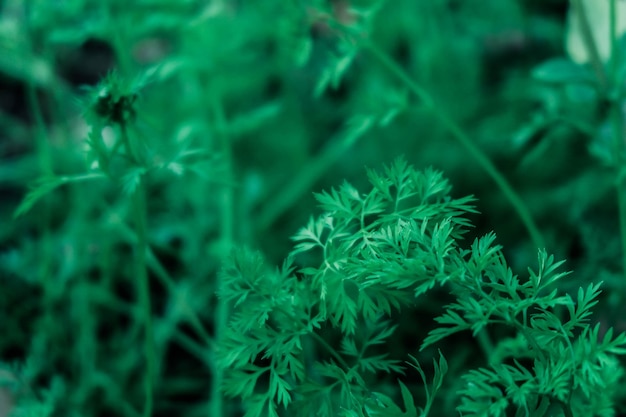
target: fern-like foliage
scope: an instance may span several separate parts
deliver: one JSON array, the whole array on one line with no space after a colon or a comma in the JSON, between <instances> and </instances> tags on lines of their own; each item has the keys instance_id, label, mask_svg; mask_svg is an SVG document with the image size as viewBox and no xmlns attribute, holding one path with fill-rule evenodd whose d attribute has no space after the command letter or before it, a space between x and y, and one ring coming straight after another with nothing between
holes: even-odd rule
<instances>
[{"instance_id":1,"label":"fern-like foliage","mask_svg":"<svg viewBox=\"0 0 626 417\"><path fill-rule=\"evenodd\" d=\"M471 198L453 199L449 197L450 186L440 173L431 169L420 172L399 159L382 173L368 171L371 189L365 194L346 182L339 189L315 195L325 212L294 235L295 247L282 268L274 272L266 267L260 255L245 251L236 252L223 272L221 296L231 302L232 318L221 344L220 364L228 369L224 390L228 395L246 398L246 416L277 415L279 406L290 407L291 415L314 416L345 416L386 415L380 410L391 409L389 398L371 391L367 384L368 375L379 373L401 373L403 368L399 361L384 355L370 353L371 347L385 343L397 327L383 318L435 285L438 280L444 282L456 274L455 242L470 224L462 215L474 211ZM338 350L324 339L322 329L330 326L337 329L343 334ZM308 265L294 273L291 260L297 257L308 259ZM311 344L320 350L321 360L310 363ZM400 384L406 404L412 403L405 386ZM437 373L441 374L445 367L438 364ZM406 410L416 410L413 404Z\"/></svg>"},{"instance_id":2,"label":"fern-like foliage","mask_svg":"<svg viewBox=\"0 0 626 417\"><path fill-rule=\"evenodd\" d=\"M493 325L509 326L519 337L499 343L491 356L491 367L468 372L456 410L466 416L505 416L514 408L518 416L544 416L551 407L559 407L566 416L612 415L612 392L622 374L614 356L625 353L626 335L614 337L610 330L601 338L599 326L591 327L589 319L599 293L598 283L580 290L577 299L559 294L555 284L568 274L559 271L562 264L540 250L538 270L529 270L529 278L523 281L511 272L492 233L476 240L468 249L461 246L462 236L471 225L466 215L475 212L472 197L450 198L450 186L440 172L430 169L419 172L400 158L381 172L367 171L371 188L363 193L347 182L337 189L315 195L325 213L311 220L292 237L296 245L281 268L274 270L266 265L260 254L245 250L236 251L222 272L221 296L230 304L231 320L221 338L217 362L228 371L222 388L227 395L244 399L247 417L278 416L281 409L294 416L427 416L448 368L442 355L434 364L434 382L426 391L426 404L419 410L407 385L398 381L404 410L387 395L376 390L371 383L377 374L402 375L407 364L418 372L426 384L426 374L414 358L405 363L375 351L375 347L388 342L397 327L389 320L392 310L416 303L415 299L436 286L448 287L456 299L437 320L439 324L423 342L423 349L455 333L468 330L476 334ZM302 266L294 268L295 258Z\"/></svg>"},{"instance_id":3,"label":"fern-like foliage","mask_svg":"<svg viewBox=\"0 0 626 417\"><path fill-rule=\"evenodd\" d=\"M564 261L557 262L543 250L539 251L537 271L529 269L529 279L523 280L513 274L507 266L498 246L494 246L495 235L491 234L475 241L470 250L466 252L467 268L451 285L457 301L447 306L444 314L435 320L442 326L431 332L424 342L422 349L458 331L469 330L476 334L489 325L509 326L517 331L519 336L501 347L490 368L471 371L466 377L467 383L461 391L462 401L457 410L468 416L485 416L502 415L513 406L522 416L544 416L550 404L557 404L565 415L588 416L614 416L612 396L623 371L614 356L626 354L626 334L621 334L614 338L612 328L601 337L599 323L592 327L590 323L591 309L597 302L600 284L590 284L586 289L580 288L576 300L569 295L560 295L554 284L569 274L558 271Z\"/></svg>"},{"instance_id":4,"label":"fern-like foliage","mask_svg":"<svg viewBox=\"0 0 626 417\"><path fill-rule=\"evenodd\" d=\"M321 253L320 264L316 267L309 267L302 270L313 291L319 296L321 316L340 326L343 332L350 334L356 330L359 314L367 320L373 320L382 313L390 314L392 307L397 307L431 288L438 280L441 284L457 273L458 268L453 257L457 240L470 224L462 215L474 211L471 197L453 199L449 198L450 187L440 172L429 169L421 173L410 166L400 158L381 175L372 170L367 173L373 189L364 195L346 182L338 189L315 195L326 213L312 221L293 237L297 243L292 256L303 251Z\"/></svg>"}]
</instances>

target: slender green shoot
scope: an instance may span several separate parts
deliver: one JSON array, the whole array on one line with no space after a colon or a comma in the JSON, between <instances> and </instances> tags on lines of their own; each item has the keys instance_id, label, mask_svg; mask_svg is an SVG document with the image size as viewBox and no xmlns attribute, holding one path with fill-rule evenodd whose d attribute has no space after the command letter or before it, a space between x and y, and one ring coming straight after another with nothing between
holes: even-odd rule
<instances>
[{"instance_id":1,"label":"slender green shoot","mask_svg":"<svg viewBox=\"0 0 626 417\"><path fill-rule=\"evenodd\" d=\"M415 94L425 107L431 111L449 133L461 144L498 186L518 214L535 246L541 248L545 247L545 241L527 206L508 181L485 154L468 136L459 125L437 106L429 93L419 85L394 61L371 41L365 39L361 39L362 44L395 76L414 94Z\"/></svg>"},{"instance_id":2,"label":"slender green shoot","mask_svg":"<svg viewBox=\"0 0 626 417\"><path fill-rule=\"evenodd\" d=\"M155 375L156 361L154 346L149 279L147 267L146 256L148 247L147 242L145 187L143 178L133 194L133 207L136 231L138 239L135 249L135 260L137 287L138 291L140 309L143 315L144 331L144 351L146 362L146 368L144 380L145 398L144 408L142 415L146 417L152 416L153 404L153 383Z\"/></svg>"},{"instance_id":3,"label":"slender green shoot","mask_svg":"<svg viewBox=\"0 0 626 417\"><path fill-rule=\"evenodd\" d=\"M614 158L616 162L616 188L619 220L622 249L622 267L624 276L626 277L626 183L624 180L624 172L621 166L621 162L624 156L624 142L625 138L624 129L624 117L621 103L622 97L612 97L611 117L613 128L613 148ZM611 79L613 85L612 89L618 92L619 86L619 78L620 56L618 43L619 37L617 26L617 0L610 0L610 9Z\"/></svg>"},{"instance_id":4,"label":"slender green shoot","mask_svg":"<svg viewBox=\"0 0 626 417\"><path fill-rule=\"evenodd\" d=\"M228 254L233 246L235 225L234 221L234 195L233 188L230 184L226 184L222 187L220 200L221 228L221 247L223 255ZM212 106L216 133L220 139L220 144L226 171L226 175L229 182L233 177L233 159L230 138L227 134L225 113L219 95L215 91ZM224 369L214 361L210 412L211 416L222 416L224 407L221 390L224 378ZM223 299L218 297L214 320L215 326L215 340L219 342L227 325L229 313L229 306ZM219 291L222 284L217 274L216 279L216 287Z\"/></svg>"}]
</instances>

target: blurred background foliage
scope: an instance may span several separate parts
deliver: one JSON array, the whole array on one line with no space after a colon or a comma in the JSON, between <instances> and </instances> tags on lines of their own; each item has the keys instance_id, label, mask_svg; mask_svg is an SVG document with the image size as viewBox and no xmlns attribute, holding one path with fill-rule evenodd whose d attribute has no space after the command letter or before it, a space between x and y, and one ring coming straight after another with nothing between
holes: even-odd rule
<instances>
[{"instance_id":1,"label":"blurred background foliage","mask_svg":"<svg viewBox=\"0 0 626 417\"><path fill-rule=\"evenodd\" d=\"M150 80L138 95L136 129L147 141L154 162L171 160L186 150L201 150L207 157L192 159L182 168L155 170L148 179L149 264L159 364L155 415L206 415L212 404L211 346L202 343L214 336L216 273L231 247L243 245L261 250L270 264L279 264L292 245L290 238L317 211L312 192L337 186L345 179L357 186L365 184L364 167L379 168L402 154L412 165L441 169L454 185L454 196L476 195L480 214L473 217L475 236L494 230L514 270L522 275L536 259L536 248L509 201L482 168L419 100L368 51L358 47L329 22L335 21L360 31L432 95L436 107L456 121L520 194L539 227L548 249L575 271L568 291L588 281L604 281L605 299L599 316L619 331L626 329L619 229L612 154L605 106L596 91L585 83L588 67L571 62L568 53L581 63L585 58L566 50L568 3L564 0L430 0L359 1L115 0L2 0L0 6L0 360L7 365L2 382L12 387L10 401L25 405L25 414L74 416L139 415L141 367L131 249L136 238L129 219L130 201L115 182L99 181L66 185L43 197L30 212L14 220L13 213L36 178L80 174L93 168L94 160L85 143L90 130L85 118L90 91L112 69L129 80L148 73ZM441 310L445 294L435 295L402 316L393 352L417 346ZM453 374L466 368L477 348L468 337L460 351L452 345L444 350ZM561 67L539 66L550 58L560 58ZM441 415L454 415L451 404L442 401ZM227 404L228 415L237 415L237 404ZM103 137L116 137L114 129L106 128Z\"/></svg>"}]
</instances>

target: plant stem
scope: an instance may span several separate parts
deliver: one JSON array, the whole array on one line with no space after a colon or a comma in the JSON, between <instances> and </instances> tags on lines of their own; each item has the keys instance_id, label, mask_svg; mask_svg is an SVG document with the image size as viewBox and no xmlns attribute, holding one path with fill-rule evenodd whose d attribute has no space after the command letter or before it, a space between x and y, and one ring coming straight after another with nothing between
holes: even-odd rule
<instances>
[{"instance_id":1,"label":"plant stem","mask_svg":"<svg viewBox=\"0 0 626 417\"><path fill-rule=\"evenodd\" d=\"M154 348L151 305L149 279L146 260L147 246L146 203L144 179L142 177L139 184L133 195L133 205L136 231L138 239L135 248L135 262L139 301L140 309L143 314L143 319L145 335L144 344L144 353L146 360L146 367L144 383L145 385L145 400L143 412L143 417L151 417L153 406L153 383L156 364L156 358Z\"/></svg>"},{"instance_id":2,"label":"plant stem","mask_svg":"<svg viewBox=\"0 0 626 417\"><path fill-rule=\"evenodd\" d=\"M545 363L547 363L547 359L545 354L539 344L533 336L529 333L527 327L523 324L521 324L515 320L514 325L522 334L526 340L531 346L532 349L536 351L536 355L540 358L539 359Z\"/></svg>"},{"instance_id":3,"label":"plant stem","mask_svg":"<svg viewBox=\"0 0 626 417\"><path fill-rule=\"evenodd\" d=\"M342 366L348 371L352 368L334 348L323 338L319 334L312 330L308 333L333 356L338 362ZM280 312L287 317L296 320L291 313L279 306L275 306L275 310Z\"/></svg>"},{"instance_id":4,"label":"plant stem","mask_svg":"<svg viewBox=\"0 0 626 417\"><path fill-rule=\"evenodd\" d=\"M624 180L625 173L621 167L624 155L625 130L624 121L624 116L621 96L613 97L611 93L620 91L619 81L620 56L618 43L619 37L617 23L617 0L610 0L610 7L611 67L611 90L608 95L612 105L611 112L611 117L613 132L613 153L615 161L616 171L616 189L621 242L622 248L622 272L626 279L626 184Z\"/></svg>"},{"instance_id":5,"label":"plant stem","mask_svg":"<svg viewBox=\"0 0 626 417\"><path fill-rule=\"evenodd\" d=\"M35 125L35 140L40 176L53 176L53 163L50 150L50 142L40 100L37 94L37 89L33 76L28 76L26 84L27 94L27 103ZM51 275L52 255L53 251L50 227L50 198L43 198L43 212L39 219L39 224L42 234L42 256L40 264L40 271L41 283L44 293L44 327L54 321L52 310L52 303L54 282ZM25 2L23 11L26 18L27 26L25 31L29 36L29 44L31 55L35 57L35 47L32 35L33 31L30 18L32 6Z\"/></svg>"},{"instance_id":6,"label":"plant stem","mask_svg":"<svg viewBox=\"0 0 626 417\"><path fill-rule=\"evenodd\" d=\"M311 334L315 340L316 340L331 354L346 371L349 371L351 368L339 353L319 335L315 332L311 332Z\"/></svg>"},{"instance_id":7,"label":"plant stem","mask_svg":"<svg viewBox=\"0 0 626 417\"><path fill-rule=\"evenodd\" d=\"M146 264L148 268L171 295L175 292L176 284L174 280L169 274L154 253L149 244L147 244ZM211 349L215 349L215 343L205 328L197 314L191 309L187 309L187 318L191 326L202 339L206 346ZM128 241L135 245L137 240L136 234L129 226L122 222L118 223L119 231Z\"/></svg>"},{"instance_id":8,"label":"plant stem","mask_svg":"<svg viewBox=\"0 0 626 417\"><path fill-rule=\"evenodd\" d=\"M616 164L616 189L621 240L622 250L622 267L624 276L626 277L626 184L624 180L625 173L623 170L621 162L623 159L624 148L623 144L624 138L624 121L621 107L619 103L615 103L612 110L613 136L613 151Z\"/></svg>"},{"instance_id":9,"label":"plant stem","mask_svg":"<svg viewBox=\"0 0 626 417\"><path fill-rule=\"evenodd\" d=\"M619 35L617 25L618 18L617 1L619 0L610 0L610 41L611 63L612 82L617 84L618 80L617 76L618 74L620 61L619 40Z\"/></svg>"},{"instance_id":10,"label":"plant stem","mask_svg":"<svg viewBox=\"0 0 626 417\"><path fill-rule=\"evenodd\" d=\"M214 360L214 358L207 358L206 346L203 345L197 342L183 332L179 331L174 334L173 339L177 343L209 368L213 366L210 362Z\"/></svg>"},{"instance_id":11,"label":"plant stem","mask_svg":"<svg viewBox=\"0 0 626 417\"><path fill-rule=\"evenodd\" d=\"M481 149L476 146L459 125L455 122L435 104L433 98L420 86L394 61L369 40L361 39L362 44L394 75L414 94L418 97L425 107L431 111L447 131L463 146L470 155L476 161L498 186L517 212L535 246L539 248L545 248L545 242L526 205L505 178Z\"/></svg>"},{"instance_id":12,"label":"plant stem","mask_svg":"<svg viewBox=\"0 0 626 417\"><path fill-rule=\"evenodd\" d=\"M147 263L147 255L148 251L146 193L144 176L142 176L133 195L133 207L135 228L137 239L135 246L135 257L136 279L140 310L143 315L142 319L144 327L144 354L146 362L146 368L144 378L144 393L145 397L142 417L152 417L154 403L153 394L153 386L156 374L157 358L154 343L150 287ZM116 29L113 33L113 48L117 58L118 69L122 77L129 77L132 65L132 61L127 51L125 40L126 21L119 19L115 23ZM121 123L120 127L123 144L129 157L137 164L141 163L139 156L133 148L125 122ZM113 13L110 7L103 5L103 14L109 21L113 20Z\"/></svg>"},{"instance_id":13,"label":"plant stem","mask_svg":"<svg viewBox=\"0 0 626 417\"><path fill-rule=\"evenodd\" d=\"M155 276L168 291L172 295L175 290L176 284L167 271L160 262L152 250L148 246L147 259L147 266L153 272ZM189 308L186 311L186 317L189 321L189 323L208 348L213 349L215 348L215 343L205 328L197 314L193 309Z\"/></svg>"},{"instance_id":14,"label":"plant stem","mask_svg":"<svg viewBox=\"0 0 626 417\"><path fill-rule=\"evenodd\" d=\"M230 251L234 241L234 193L231 185L227 184L222 187L220 195L221 243L222 255L226 256ZM227 134L226 119L220 97L217 92L217 87L214 88L212 107L216 133L220 140L220 146L225 167L228 184L233 177L233 159L230 138ZM211 399L211 416L220 417L224 415L222 394L220 390L223 383L224 375L222 367L213 364L213 381ZM218 344L226 327L229 314L229 307L223 298L218 297L214 320L215 326L215 340ZM222 284L217 273L215 287L219 292Z\"/></svg>"},{"instance_id":15,"label":"plant stem","mask_svg":"<svg viewBox=\"0 0 626 417\"><path fill-rule=\"evenodd\" d=\"M346 132L342 132L340 136L331 141L305 166L293 178L286 186L281 188L277 193L272 195L265 207L257 218L257 228L262 231L268 228L286 211L306 193L310 190L311 186L341 157L356 143L371 126L371 123L367 121L360 121L358 125L349 127Z\"/></svg>"},{"instance_id":16,"label":"plant stem","mask_svg":"<svg viewBox=\"0 0 626 417\"><path fill-rule=\"evenodd\" d=\"M484 327L478 332L477 337L477 341L486 358L489 360L494 357L495 348L493 342L490 337L490 336L486 327Z\"/></svg>"}]
</instances>

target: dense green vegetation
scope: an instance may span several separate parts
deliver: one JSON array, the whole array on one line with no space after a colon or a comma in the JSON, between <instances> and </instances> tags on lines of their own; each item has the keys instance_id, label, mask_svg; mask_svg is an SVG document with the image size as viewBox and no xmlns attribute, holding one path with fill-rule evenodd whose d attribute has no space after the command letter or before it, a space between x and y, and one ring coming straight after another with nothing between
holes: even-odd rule
<instances>
[{"instance_id":1,"label":"dense green vegetation","mask_svg":"<svg viewBox=\"0 0 626 417\"><path fill-rule=\"evenodd\" d=\"M408 416L617 416L626 414L623 356L626 352L626 220L624 92L626 8L616 0L423 0L305 0L301 1L169 0L6 0L0 1L0 216L0 416Z\"/></svg>"}]
</instances>

